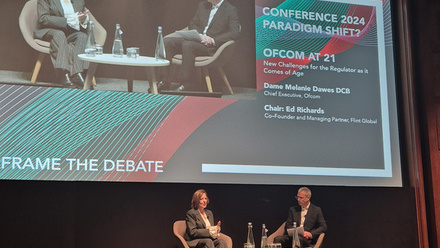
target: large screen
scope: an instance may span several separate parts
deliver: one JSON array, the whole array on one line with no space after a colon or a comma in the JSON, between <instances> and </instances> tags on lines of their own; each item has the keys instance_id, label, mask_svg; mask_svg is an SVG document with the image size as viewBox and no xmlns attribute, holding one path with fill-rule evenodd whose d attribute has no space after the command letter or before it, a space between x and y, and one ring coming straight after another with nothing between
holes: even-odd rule
<instances>
[{"instance_id":1,"label":"large screen","mask_svg":"<svg viewBox=\"0 0 440 248\"><path fill-rule=\"evenodd\" d=\"M0 145L0 179L27 180L108 181L133 182L176 182L274 184L350 185L363 186L402 186L399 144L391 9L389 0L257 0L246 3L229 0L238 8L242 31L233 56L245 58L248 64L225 66L226 74L253 79L248 88L252 96L226 95L218 98L195 95L176 95L120 92L109 90L82 90L1 84ZM252 53L247 53L240 42L252 40ZM256 9L253 16L244 15L243 7ZM165 2L161 12L167 9Z\"/></svg>"}]
</instances>

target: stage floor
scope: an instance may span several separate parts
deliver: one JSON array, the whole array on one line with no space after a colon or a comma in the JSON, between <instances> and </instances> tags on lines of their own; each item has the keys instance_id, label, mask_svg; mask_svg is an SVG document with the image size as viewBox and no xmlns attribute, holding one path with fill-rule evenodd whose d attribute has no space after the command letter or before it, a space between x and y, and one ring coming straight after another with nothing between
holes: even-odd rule
<instances>
[{"instance_id":1,"label":"stage floor","mask_svg":"<svg viewBox=\"0 0 440 248\"><path fill-rule=\"evenodd\" d=\"M0 83L4 84L25 85L33 86L50 87L60 87L60 85L51 83L38 81L34 84L30 82L31 74L27 72L20 72L14 71L0 70ZM108 91L127 91L127 79L107 78L97 77L96 79L97 85L95 86L95 90ZM256 89L254 88L233 87L234 95L229 95L227 89L223 88L222 91L223 91L222 98L228 98L246 100L256 100ZM133 92L144 93L148 93L149 85L147 81L143 80L133 80Z\"/></svg>"}]
</instances>

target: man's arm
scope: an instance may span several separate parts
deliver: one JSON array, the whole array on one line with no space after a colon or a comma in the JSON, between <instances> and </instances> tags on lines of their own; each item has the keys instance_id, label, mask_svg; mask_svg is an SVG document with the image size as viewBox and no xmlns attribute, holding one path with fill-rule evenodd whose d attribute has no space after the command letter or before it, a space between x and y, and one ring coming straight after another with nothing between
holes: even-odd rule
<instances>
[{"instance_id":1,"label":"man's arm","mask_svg":"<svg viewBox=\"0 0 440 248\"><path fill-rule=\"evenodd\" d=\"M189 24L188 29L191 30L195 29L196 30L200 33L204 32L203 31L203 24L201 24L200 16L201 14L202 9L203 11L203 6L204 2L200 2L197 8L196 12L194 16L191 20Z\"/></svg>"},{"instance_id":2,"label":"man's arm","mask_svg":"<svg viewBox=\"0 0 440 248\"><path fill-rule=\"evenodd\" d=\"M240 31L240 25L238 17L237 9L231 5L229 5L225 14L227 15L227 27L224 31L212 36L213 40L214 39L216 46L219 46L224 43L230 40L235 40L239 37Z\"/></svg>"},{"instance_id":3,"label":"man's arm","mask_svg":"<svg viewBox=\"0 0 440 248\"><path fill-rule=\"evenodd\" d=\"M224 2L220 8L222 8L222 10L219 9L215 16L210 28L209 28L206 36L202 36L202 43L206 45L212 45L217 47L230 40L236 40L240 33L240 25L238 17L237 9L233 6L228 3L229 2ZM201 33L203 32L206 25L207 19L211 10L211 4L204 2L199 3L199 4L195 15L191 21L188 27L190 30L194 29Z\"/></svg>"},{"instance_id":4,"label":"man's arm","mask_svg":"<svg viewBox=\"0 0 440 248\"><path fill-rule=\"evenodd\" d=\"M286 221L285 230L286 232L284 233L287 233L287 229L293 228L293 222L295 221L294 218L294 207L291 207L288 212L288 217Z\"/></svg>"},{"instance_id":5,"label":"man's arm","mask_svg":"<svg viewBox=\"0 0 440 248\"><path fill-rule=\"evenodd\" d=\"M327 228L327 225L322 212L321 208L317 207L317 217L315 226L316 228L310 231L313 237L313 238L317 238L320 234L326 232Z\"/></svg>"},{"instance_id":6,"label":"man's arm","mask_svg":"<svg viewBox=\"0 0 440 248\"><path fill-rule=\"evenodd\" d=\"M38 0L37 8L38 16L39 27L42 28L66 29L68 27L67 20L67 19L61 16L54 15L54 13L51 13L50 7L50 3L48 3L52 0Z\"/></svg>"}]
</instances>

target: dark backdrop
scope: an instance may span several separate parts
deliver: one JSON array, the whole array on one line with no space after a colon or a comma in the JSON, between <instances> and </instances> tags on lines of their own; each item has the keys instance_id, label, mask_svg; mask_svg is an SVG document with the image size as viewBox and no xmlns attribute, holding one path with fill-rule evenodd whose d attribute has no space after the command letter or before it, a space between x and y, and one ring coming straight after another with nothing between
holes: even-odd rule
<instances>
[{"instance_id":1,"label":"dark backdrop","mask_svg":"<svg viewBox=\"0 0 440 248\"><path fill-rule=\"evenodd\" d=\"M194 191L200 188L206 189L211 202L208 207L214 212L215 220L222 220L222 231L232 237L235 248L241 248L246 240L248 221L253 222L256 242L260 246L261 224L266 223L271 235L287 217L288 208L295 203L297 186L269 185L236 185L140 183L73 182L0 181L0 233L2 247L43 247L47 248L74 247L105 247L109 248L130 247L158 247L167 248L178 247L180 243L172 232L173 221L185 218L185 213L189 208L191 198ZM356 248L387 247L412 248L417 247L417 235L413 189L409 188L333 187L312 187L312 203L322 207L328 226L328 231L324 240L324 247Z\"/></svg>"},{"instance_id":2,"label":"dark backdrop","mask_svg":"<svg viewBox=\"0 0 440 248\"><path fill-rule=\"evenodd\" d=\"M288 208L294 203L297 186L265 185L244 185L137 183L4 181L0 181L0 235L2 247L163 247L167 248L176 247L179 243L172 233L172 223L178 219L183 219L188 208L192 194L196 189L204 188L208 191L211 201L209 208L214 211L215 218L222 221L222 230L232 237L236 248L245 243L248 221L254 222L254 233L258 246L261 230L261 224L265 222L271 234L285 220ZM417 247L417 232L413 188L327 187L311 187L313 193L312 202L322 207L329 227L323 247L391 247L410 248ZM125 47L140 46L141 54L152 56L158 25L162 25L166 34L186 26L193 13L198 0L87 0L88 7L108 32L105 52L111 52L115 24L120 23L124 32L123 39ZM38 54L25 43L18 26L18 16L26 0L1 0L0 13L3 21L0 27L0 70L32 71ZM242 34L236 48L237 56L226 70L233 86L255 87L254 0L230 0L239 10ZM102 66L97 71L97 77L125 77L125 73L120 67ZM50 60L46 58L39 79L51 81L52 73ZM139 70L137 77L144 80L143 70Z\"/></svg>"}]
</instances>

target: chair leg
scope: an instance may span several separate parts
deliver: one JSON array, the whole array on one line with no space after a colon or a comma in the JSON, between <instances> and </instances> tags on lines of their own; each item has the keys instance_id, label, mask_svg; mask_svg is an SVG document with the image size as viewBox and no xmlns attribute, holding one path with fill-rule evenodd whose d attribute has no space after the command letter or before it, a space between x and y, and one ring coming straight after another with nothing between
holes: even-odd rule
<instances>
[{"instance_id":1,"label":"chair leg","mask_svg":"<svg viewBox=\"0 0 440 248\"><path fill-rule=\"evenodd\" d=\"M202 83L204 83L202 76L202 67L196 67L196 77L195 79L197 83L198 88L201 89L202 89Z\"/></svg>"},{"instance_id":2,"label":"chair leg","mask_svg":"<svg viewBox=\"0 0 440 248\"><path fill-rule=\"evenodd\" d=\"M96 83L95 75L92 79L93 86L94 86L98 85Z\"/></svg>"},{"instance_id":3,"label":"chair leg","mask_svg":"<svg viewBox=\"0 0 440 248\"><path fill-rule=\"evenodd\" d=\"M45 55L44 53L40 52L37 59L33 72L31 78L31 83L35 83L42 65Z\"/></svg>"},{"instance_id":4,"label":"chair leg","mask_svg":"<svg viewBox=\"0 0 440 248\"><path fill-rule=\"evenodd\" d=\"M171 64L169 70L169 74L167 79L169 84L175 80L175 76L176 72L178 66L174 64Z\"/></svg>"},{"instance_id":5,"label":"chair leg","mask_svg":"<svg viewBox=\"0 0 440 248\"><path fill-rule=\"evenodd\" d=\"M207 83L208 92L212 93L213 91L210 76L209 78L209 73L208 68L204 67L202 69L204 77L205 77L206 85Z\"/></svg>"},{"instance_id":6,"label":"chair leg","mask_svg":"<svg viewBox=\"0 0 440 248\"><path fill-rule=\"evenodd\" d=\"M156 69L153 67L146 67L147 77L150 87L150 91L152 94L156 94L160 93L158 92L157 83L158 85L156 74Z\"/></svg>"},{"instance_id":7,"label":"chair leg","mask_svg":"<svg viewBox=\"0 0 440 248\"><path fill-rule=\"evenodd\" d=\"M233 91L228 80L226 75L223 70L221 66L217 67L218 69L218 71L220 74L228 89L231 95L233 94Z\"/></svg>"}]
</instances>

